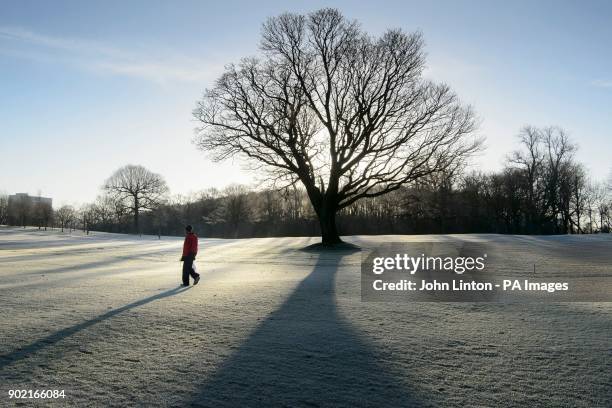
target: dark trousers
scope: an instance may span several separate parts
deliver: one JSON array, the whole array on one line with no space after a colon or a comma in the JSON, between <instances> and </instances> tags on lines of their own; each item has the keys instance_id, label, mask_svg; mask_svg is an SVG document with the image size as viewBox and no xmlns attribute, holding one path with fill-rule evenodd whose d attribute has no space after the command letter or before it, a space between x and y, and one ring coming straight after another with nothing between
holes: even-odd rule
<instances>
[{"instance_id":1,"label":"dark trousers","mask_svg":"<svg viewBox=\"0 0 612 408\"><path fill-rule=\"evenodd\" d=\"M182 281L184 285L189 285L190 281L189 280L189 276L190 276L195 279L200 274L197 274L193 269L194 256L187 256L185 257L184 257L182 273Z\"/></svg>"}]
</instances>

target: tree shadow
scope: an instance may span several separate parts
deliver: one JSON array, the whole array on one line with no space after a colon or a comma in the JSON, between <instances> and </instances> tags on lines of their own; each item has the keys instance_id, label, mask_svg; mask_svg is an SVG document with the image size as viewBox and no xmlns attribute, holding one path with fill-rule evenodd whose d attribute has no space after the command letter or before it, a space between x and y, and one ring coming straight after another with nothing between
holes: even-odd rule
<instances>
[{"instance_id":1,"label":"tree shadow","mask_svg":"<svg viewBox=\"0 0 612 408\"><path fill-rule=\"evenodd\" d=\"M32 355L61 341L77 333L126 311L152 302L161 299L178 294L190 289L192 287L184 287L180 286L131 303L109 311L92 319L86 321L63 329L7 354L0 355L0 370L24 358L28 358Z\"/></svg>"},{"instance_id":2,"label":"tree shadow","mask_svg":"<svg viewBox=\"0 0 612 408\"><path fill-rule=\"evenodd\" d=\"M350 251L320 252L314 269L297 287L287 300L260 325L229 359L225 361L199 389L194 397L182 405L211 407L226 406L307 406L311 407L322 406L427 406L429 401L410 387L410 378L394 376L381 353L365 340L338 312L335 285L337 272L343 259Z\"/></svg>"}]
</instances>

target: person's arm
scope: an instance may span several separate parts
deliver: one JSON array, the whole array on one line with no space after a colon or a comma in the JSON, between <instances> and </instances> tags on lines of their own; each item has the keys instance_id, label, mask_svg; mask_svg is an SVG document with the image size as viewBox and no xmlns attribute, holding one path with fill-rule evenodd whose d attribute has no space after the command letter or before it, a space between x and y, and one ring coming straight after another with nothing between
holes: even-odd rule
<instances>
[{"instance_id":1,"label":"person's arm","mask_svg":"<svg viewBox=\"0 0 612 408\"><path fill-rule=\"evenodd\" d=\"M187 253L188 245L188 241L187 236L184 241L183 246L182 255L180 259L181 262L185 260L185 256L189 254Z\"/></svg>"}]
</instances>

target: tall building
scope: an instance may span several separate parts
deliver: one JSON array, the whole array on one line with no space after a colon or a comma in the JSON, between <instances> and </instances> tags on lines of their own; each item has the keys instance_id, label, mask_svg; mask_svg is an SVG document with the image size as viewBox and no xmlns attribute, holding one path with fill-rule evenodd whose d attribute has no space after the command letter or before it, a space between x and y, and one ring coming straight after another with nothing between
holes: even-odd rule
<instances>
[{"instance_id":1,"label":"tall building","mask_svg":"<svg viewBox=\"0 0 612 408\"><path fill-rule=\"evenodd\" d=\"M39 204L45 205L52 206L52 198L45 197L39 196L31 196L26 193L17 193L8 197L9 207L12 201L14 203L26 202L32 206Z\"/></svg>"},{"instance_id":2,"label":"tall building","mask_svg":"<svg viewBox=\"0 0 612 408\"><path fill-rule=\"evenodd\" d=\"M46 226L52 215L52 198L37 196L31 196L26 193L17 193L8 197L8 220L11 225L30 225L35 224L39 226Z\"/></svg>"}]
</instances>

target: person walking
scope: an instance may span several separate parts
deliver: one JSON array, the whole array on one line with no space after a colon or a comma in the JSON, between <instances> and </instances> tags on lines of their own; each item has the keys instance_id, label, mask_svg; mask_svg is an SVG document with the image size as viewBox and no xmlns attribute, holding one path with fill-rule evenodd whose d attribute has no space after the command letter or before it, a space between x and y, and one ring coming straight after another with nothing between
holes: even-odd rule
<instances>
[{"instance_id":1,"label":"person walking","mask_svg":"<svg viewBox=\"0 0 612 408\"><path fill-rule=\"evenodd\" d=\"M192 225L188 225L185 227L186 233L181 260L183 262L182 275L182 286L189 286L190 281L189 276L193 277L194 281L193 285L197 285L200 279L200 275L193 270L193 263L196 257L198 250L198 237L193 231Z\"/></svg>"}]
</instances>

